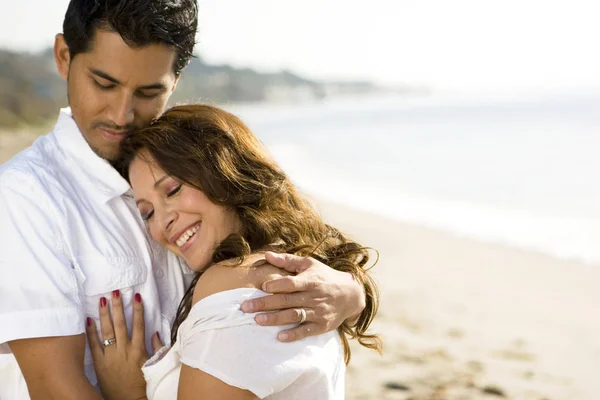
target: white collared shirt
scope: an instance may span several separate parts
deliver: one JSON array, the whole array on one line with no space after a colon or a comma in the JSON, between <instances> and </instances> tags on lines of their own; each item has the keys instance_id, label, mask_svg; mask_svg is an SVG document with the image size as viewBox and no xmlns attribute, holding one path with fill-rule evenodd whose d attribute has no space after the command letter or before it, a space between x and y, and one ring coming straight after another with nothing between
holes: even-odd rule
<instances>
[{"instance_id":1,"label":"white collared shirt","mask_svg":"<svg viewBox=\"0 0 600 400\"><path fill-rule=\"evenodd\" d=\"M135 205L129 185L109 163L95 154L80 132L68 109L62 109L53 132L40 138L31 146L0 167L0 399L28 399L27 389L7 342L18 339L76 335L85 332L86 317L92 317L99 328L98 306L101 296L110 299L112 290L120 290L127 313L128 326L131 327L131 306L135 293L140 293L144 303L147 339L147 348L151 350L150 337L156 330L166 342L170 337L170 327L183 292L189 270L173 255L151 240ZM90 353L87 347L85 357L85 371L92 384L97 384Z\"/></svg>"}]
</instances>

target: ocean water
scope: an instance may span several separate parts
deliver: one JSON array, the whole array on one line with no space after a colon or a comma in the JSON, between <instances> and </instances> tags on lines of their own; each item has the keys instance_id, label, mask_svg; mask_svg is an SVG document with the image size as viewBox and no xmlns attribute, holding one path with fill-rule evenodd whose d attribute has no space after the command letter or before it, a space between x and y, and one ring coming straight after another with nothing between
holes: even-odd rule
<instances>
[{"instance_id":1,"label":"ocean water","mask_svg":"<svg viewBox=\"0 0 600 400\"><path fill-rule=\"evenodd\" d=\"M316 196L392 218L448 231L471 238L543 252L563 258L572 258L593 264L600 263L600 91L577 92L522 96L484 97L429 96L425 97L394 97L339 100L307 105L246 107L230 108L247 122L298 186Z\"/></svg>"}]
</instances>

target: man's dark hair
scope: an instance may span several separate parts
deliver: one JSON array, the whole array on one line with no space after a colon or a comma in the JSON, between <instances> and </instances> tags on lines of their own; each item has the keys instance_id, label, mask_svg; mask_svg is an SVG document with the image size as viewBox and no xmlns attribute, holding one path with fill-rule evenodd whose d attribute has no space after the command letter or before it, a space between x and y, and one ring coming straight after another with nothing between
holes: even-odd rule
<instances>
[{"instance_id":1,"label":"man's dark hair","mask_svg":"<svg viewBox=\"0 0 600 400\"><path fill-rule=\"evenodd\" d=\"M63 34L68 47L71 59L78 54L89 51L97 28L117 32L130 47L137 48L152 44L164 44L174 48L176 52L176 59L173 66L175 74L179 75L191 59L194 46L198 20L198 16L196 0L71 0L67 9L63 25Z\"/></svg>"}]
</instances>

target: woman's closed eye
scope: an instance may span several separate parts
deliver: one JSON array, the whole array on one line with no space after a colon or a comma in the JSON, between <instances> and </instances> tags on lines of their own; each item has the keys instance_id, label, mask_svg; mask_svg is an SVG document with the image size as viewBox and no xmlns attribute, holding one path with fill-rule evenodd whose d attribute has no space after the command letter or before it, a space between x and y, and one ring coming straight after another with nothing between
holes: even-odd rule
<instances>
[{"instance_id":1,"label":"woman's closed eye","mask_svg":"<svg viewBox=\"0 0 600 400\"><path fill-rule=\"evenodd\" d=\"M144 221L148 221L153 215L154 214L154 210L144 211L140 210L140 212L141 216Z\"/></svg>"},{"instance_id":2,"label":"woman's closed eye","mask_svg":"<svg viewBox=\"0 0 600 400\"><path fill-rule=\"evenodd\" d=\"M177 184L177 185L168 191L167 192L167 197L171 197L177 194L181 190L182 186L182 184Z\"/></svg>"},{"instance_id":3,"label":"woman's closed eye","mask_svg":"<svg viewBox=\"0 0 600 400\"><path fill-rule=\"evenodd\" d=\"M168 198L173 196L177 194L181 191L182 185L183 184L177 184L167 191L166 196ZM148 221L154 214L154 210L153 209L149 210L146 210L140 209L140 212L141 216L144 221Z\"/></svg>"}]
</instances>

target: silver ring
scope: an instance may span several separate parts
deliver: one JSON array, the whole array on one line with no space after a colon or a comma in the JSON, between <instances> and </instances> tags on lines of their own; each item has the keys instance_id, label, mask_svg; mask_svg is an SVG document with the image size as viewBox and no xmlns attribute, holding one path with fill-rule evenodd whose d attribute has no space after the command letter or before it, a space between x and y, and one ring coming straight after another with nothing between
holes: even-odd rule
<instances>
[{"instance_id":1,"label":"silver ring","mask_svg":"<svg viewBox=\"0 0 600 400\"><path fill-rule=\"evenodd\" d=\"M103 347L105 347L105 348L116 343L116 338L111 338L113 339L107 339L102 342Z\"/></svg>"},{"instance_id":2,"label":"silver ring","mask_svg":"<svg viewBox=\"0 0 600 400\"><path fill-rule=\"evenodd\" d=\"M301 324L305 322L307 317L307 316L306 312L304 308L300 308L300 319L298 323Z\"/></svg>"}]
</instances>

